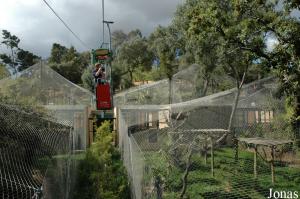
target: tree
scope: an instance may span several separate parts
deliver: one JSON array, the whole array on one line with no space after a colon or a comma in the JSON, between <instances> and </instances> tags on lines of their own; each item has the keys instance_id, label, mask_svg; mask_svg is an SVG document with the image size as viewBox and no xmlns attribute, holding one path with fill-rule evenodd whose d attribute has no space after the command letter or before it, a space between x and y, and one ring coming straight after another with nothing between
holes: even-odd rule
<instances>
[{"instance_id":1,"label":"tree","mask_svg":"<svg viewBox=\"0 0 300 199\"><path fill-rule=\"evenodd\" d=\"M300 21L291 17L291 13L295 7L299 9L300 1L283 1L284 8L282 12L273 14L269 18L265 17L259 20L262 26L266 27L267 31L274 35L278 42L274 50L269 54L268 61L270 67L274 68L276 73L280 80L281 86L281 90L286 93L289 97L290 105L294 108L294 113L290 118L296 132L300 127L300 66L299 68L300 60ZM298 133L298 140L300 136Z\"/></svg>"},{"instance_id":2,"label":"tree","mask_svg":"<svg viewBox=\"0 0 300 199\"><path fill-rule=\"evenodd\" d=\"M85 68L81 77L82 83L83 83L83 87L94 93L95 89L95 82L94 78L92 74L93 74L94 67L92 66L88 66L90 67Z\"/></svg>"},{"instance_id":3,"label":"tree","mask_svg":"<svg viewBox=\"0 0 300 199\"><path fill-rule=\"evenodd\" d=\"M155 30L149 37L148 44L150 49L156 58L157 59L159 60L160 64L161 70L165 77L172 79L172 77L175 73L177 71L177 67L178 65L176 61L176 51L179 47L177 38L172 34L175 30L170 27L166 27L158 26Z\"/></svg>"},{"instance_id":4,"label":"tree","mask_svg":"<svg viewBox=\"0 0 300 199\"><path fill-rule=\"evenodd\" d=\"M196 63L200 66L199 71L199 78L197 82L197 89L198 89L197 93L199 97L205 96L208 90L208 87L214 75L214 71L219 65L217 56L217 52L218 40L213 37L206 37L206 39L199 39L196 37L192 37L188 32L189 27L190 23L190 19L187 14L193 6L197 5L197 1L189 1L189 2L178 7L176 11L174 19L172 25L178 28L178 33L182 39L183 43L181 49L184 53L181 60L183 63L188 64Z\"/></svg>"},{"instance_id":5,"label":"tree","mask_svg":"<svg viewBox=\"0 0 300 199\"><path fill-rule=\"evenodd\" d=\"M127 40L132 40L138 38L142 38L143 37L141 31L138 29L130 31L127 35Z\"/></svg>"},{"instance_id":6,"label":"tree","mask_svg":"<svg viewBox=\"0 0 300 199\"><path fill-rule=\"evenodd\" d=\"M152 68L153 57L152 53L148 48L147 43L147 39L143 37L142 32L138 29L131 31L127 34L120 30L113 32L112 37L112 41L114 49L114 55L112 63L113 69L112 74L114 91L117 88L127 88L131 86L134 80L140 81L149 80L149 75Z\"/></svg>"},{"instance_id":7,"label":"tree","mask_svg":"<svg viewBox=\"0 0 300 199\"><path fill-rule=\"evenodd\" d=\"M283 3L284 4L286 8L289 12L294 9L299 9L300 7L300 2L297 0L284 0Z\"/></svg>"},{"instance_id":8,"label":"tree","mask_svg":"<svg viewBox=\"0 0 300 199\"><path fill-rule=\"evenodd\" d=\"M259 23L256 17L261 14L271 12L271 7L266 4L262 6L258 1L240 1L232 0L222 1L218 0L204 1L188 0L185 6L184 18L186 22L185 26L186 30L183 34L196 45L196 52L198 59L205 68L204 73L206 77L209 77L216 67L223 67L225 72L234 78L236 82L236 86L237 90L232 110L228 127L229 133L232 129L232 125L241 89L244 83L248 81L248 72L256 59L265 60L267 56L266 53L266 47L264 42L266 37L266 31ZM229 134L227 133L216 142L220 142Z\"/></svg>"},{"instance_id":9,"label":"tree","mask_svg":"<svg viewBox=\"0 0 300 199\"><path fill-rule=\"evenodd\" d=\"M72 45L69 49L59 44L53 44L50 57L49 60L50 67L67 79L76 84L81 84L82 82L82 75L85 69L89 64L89 54L87 53L78 53L74 47Z\"/></svg>"},{"instance_id":10,"label":"tree","mask_svg":"<svg viewBox=\"0 0 300 199\"><path fill-rule=\"evenodd\" d=\"M152 62L152 55L148 48L147 44L146 39L138 37L134 37L134 38L130 40L123 43L120 47L116 56L114 65L118 65L122 67L121 70L122 75L129 74L129 79L132 84L134 80L133 76L134 72L138 69L141 69L141 71L147 71L151 70Z\"/></svg>"},{"instance_id":11,"label":"tree","mask_svg":"<svg viewBox=\"0 0 300 199\"><path fill-rule=\"evenodd\" d=\"M17 72L25 69L37 63L40 58L32 53L28 51L22 49L18 47L20 40L17 36L13 35L9 32L7 30L3 30L2 34L4 40L1 42L4 44L10 49L10 55L4 54L0 54L0 58L2 62L10 66L14 71L14 73L18 73Z\"/></svg>"},{"instance_id":12,"label":"tree","mask_svg":"<svg viewBox=\"0 0 300 199\"><path fill-rule=\"evenodd\" d=\"M49 59L49 63L61 63L62 61L62 57L67 53L68 49L64 46L61 45L57 43L52 44L51 55Z\"/></svg>"},{"instance_id":13,"label":"tree","mask_svg":"<svg viewBox=\"0 0 300 199\"><path fill-rule=\"evenodd\" d=\"M112 62L112 66L113 70L112 69L112 74L113 90L119 89L120 90L127 88L129 88L132 84L132 82L131 82L127 71L124 72L124 68L123 70L122 65L117 62L113 61L115 62Z\"/></svg>"},{"instance_id":14,"label":"tree","mask_svg":"<svg viewBox=\"0 0 300 199\"><path fill-rule=\"evenodd\" d=\"M173 103L172 102L172 89L173 91L172 84L172 79L173 75L177 72L178 66L178 64L176 58L176 51L178 48L178 41L176 37L176 30L170 27L166 27L158 26L155 30L149 37L149 41L148 41L150 49L155 56L158 61L159 59L159 69L163 77L167 77L169 81L169 104Z\"/></svg>"},{"instance_id":15,"label":"tree","mask_svg":"<svg viewBox=\"0 0 300 199\"><path fill-rule=\"evenodd\" d=\"M17 58L19 65L18 70L21 71L33 65L38 62L38 60L41 58L28 51L22 49L18 49L20 50L17 53Z\"/></svg>"},{"instance_id":16,"label":"tree","mask_svg":"<svg viewBox=\"0 0 300 199\"><path fill-rule=\"evenodd\" d=\"M4 62L5 63L9 65L14 71L14 73L16 73L18 72L17 68L16 53L18 49L18 47L20 40L17 36L13 35L8 31L6 30L2 30L2 34L3 40L1 43L7 46L7 47L10 51L10 55L9 56L5 55L2 54L0 57Z\"/></svg>"},{"instance_id":17,"label":"tree","mask_svg":"<svg viewBox=\"0 0 300 199\"><path fill-rule=\"evenodd\" d=\"M122 46L120 45L128 39L128 37L126 33L125 33L121 30L117 30L113 32L112 35L112 48L116 51L118 50L119 46Z\"/></svg>"}]
</instances>

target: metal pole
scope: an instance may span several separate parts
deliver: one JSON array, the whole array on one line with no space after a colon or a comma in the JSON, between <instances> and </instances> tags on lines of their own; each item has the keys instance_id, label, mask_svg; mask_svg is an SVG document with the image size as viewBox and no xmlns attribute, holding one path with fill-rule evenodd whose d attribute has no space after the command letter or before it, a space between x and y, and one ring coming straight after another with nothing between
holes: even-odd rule
<instances>
[{"instance_id":1,"label":"metal pole","mask_svg":"<svg viewBox=\"0 0 300 199\"><path fill-rule=\"evenodd\" d=\"M103 22L102 26L103 24L102 29L103 33L102 37L103 35L102 42L103 44L104 42L105 37L104 34L104 27L105 29L104 24L104 20L105 22L104 15L104 0L102 0L102 24Z\"/></svg>"},{"instance_id":2,"label":"metal pole","mask_svg":"<svg viewBox=\"0 0 300 199\"><path fill-rule=\"evenodd\" d=\"M112 50L111 45L112 41L111 36L111 32L109 24L110 23L106 23L108 28L109 34L109 50L111 51Z\"/></svg>"},{"instance_id":3,"label":"metal pole","mask_svg":"<svg viewBox=\"0 0 300 199\"><path fill-rule=\"evenodd\" d=\"M111 98L110 100L113 107L113 95L112 80L112 69L111 60L109 61L110 71L110 78L109 76L110 80L109 79L110 87L110 94ZM109 36L109 52L112 53L111 48L111 34L109 24L108 22L107 25Z\"/></svg>"},{"instance_id":4,"label":"metal pole","mask_svg":"<svg viewBox=\"0 0 300 199\"><path fill-rule=\"evenodd\" d=\"M111 60L109 61L110 69L110 85L111 99L111 103L113 106L113 92L112 77L112 67ZM110 27L108 22L107 25L109 32L109 49L110 53L112 53L111 44L111 32Z\"/></svg>"},{"instance_id":5,"label":"metal pole","mask_svg":"<svg viewBox=\"0 0 300 199\"><path fill-rule=\"evenodd\" d=\"M214 144L213 139L214 138L210 137L211 145L211 172L213 178L214 176Z\"/></svg>"},{"instance_id":6,"label":"metal pole","mask_svg":"<svg viewBox=\"0 0 300 199\"><path fill-rule=\"evenodd\" d=\"M112 24L115 22L109 21L103 21L103 24L104 22L107 26L109 33L109 50L111 54L112 52L112 41L111 32L110 25L108 24ZM111 94L111 102L113 105L113 99L112 95L113 91L112 86L112 70L111 59L109 62L110 74L110 78Z\"/></svg>"}]
</instances>

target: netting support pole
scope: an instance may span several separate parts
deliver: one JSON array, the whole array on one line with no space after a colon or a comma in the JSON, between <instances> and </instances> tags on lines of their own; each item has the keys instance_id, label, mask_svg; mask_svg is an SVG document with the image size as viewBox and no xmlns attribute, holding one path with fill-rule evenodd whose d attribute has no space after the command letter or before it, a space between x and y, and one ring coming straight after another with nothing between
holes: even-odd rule
<instances>
[{"instance_id":1,"label":"netting support pole","mask_svg":"<svg viewBox=\"0 0 300 199\"><path fill-rule=\"evenodd\" d=\"M41 59L40 64L40 103L44 104L42 103L44 103L43 100L43 93L42 95L43 89L43 62Z\"/></svg>"},{"instance_id":2,"label":"netting support pole","mask_svg":"<svg viewBox=\"0 0 300 199\"><path fill-rule=\"evenodd\" d=\"M210 138L211 142L211 172L213 178L214 176L214 147L213 138L212 137Z\"/></svg>"},{"instance_id":3,"label":"netting support pole","mask_svg":"<svg viewBox=\"0 0 300 199\"><path fill-rule=\"evenodd\" d=\"M271 174L272 184L273 186L275 182L274 167L274 146L272 146L271 149Z\"/></svg>"},{"instance_id":4,"label":"netting support pole","mask_svg":"<svg viewBox=\"0 0 300 199\"><path fill-rule=\"evenodd\" d=\"M239 153L238 154L239 145L239 141L234 133L233 143L234 141L235 153L235 163L238 163Z\"/></svg>"},{"instance_id":5,"label":"netting support pole","mask_svg":"<svg viewBox=\"0 0 300 199\"><path fill-rule=\"evenodd\" d=\"M205 138L204 151L204 162L206 166L207 164L207 151L208 147L207 146L207 138Z\"/></svg>"},{"instance_id":6,"label":"netting support pole","mask_svg":"<svg viewBox=\"0 0 300 199\"><path fill-rule=\"evenodd\" d=\"M255 145L254 148L255 152L254 150L254 178L257 179L257 145Z\"/></svg>"}]
</instances>

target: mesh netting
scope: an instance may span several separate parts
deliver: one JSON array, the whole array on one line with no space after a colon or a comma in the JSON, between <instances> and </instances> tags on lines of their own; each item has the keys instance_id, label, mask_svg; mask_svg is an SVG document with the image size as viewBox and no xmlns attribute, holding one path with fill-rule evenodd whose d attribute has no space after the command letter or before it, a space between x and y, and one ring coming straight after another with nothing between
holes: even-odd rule
<instances>
[{"instance_id":1,"label":"mesh netting","mask_svg":"<svg viewBox=\"0 0 300 199\"><path fill-rule=\"evenodd\" d=\"M132 88L124 92L119 93L114 96L114 101L117 106L128 105L161 105L178 103L188 101L194 99L200 98L202 96L212 94L216 92L216 86L223 90L234 87L234 80L229 77L218 76L205 85L201 80L203 76L200 65L194 64L190 66L174 75L171 80L166 79L137 87Z\"/></svg>"},{"instance_id":2,"label":"mesh netting","mask_svg":"<svg viewBox=\"0 0 300 199\"><path fill-rule=\"evenodd\" d=\"M0 183L0 198L14 198L18 199L33 198L72 198L73 189L76 181L76 174L77 160L81 157L80 152L86 149L87 137L88 110L93 101L93 94L86 90L70 82L54 71L43 62L41 62L12 77L0 80Z\"/></svg>"},{"instance_id":3,"label":"mesh netting","mask_svg":"<svg viewBox=\"0 0 300 199\"><path fill-rule=\"evenodd\" d=\"M172 81L165 80L133 89L119 94L114 98L118 111L119 145L123 155L124 162L130 176L134 198L249 198L269 198L270 192L281 191L289 192L299 191L300 183L300 152L295 140L300 131L292 126L286 118L285 97L277 97L277 79L272 77L263 79L244 85L241 90L235 114L230 127L230 119L237 93L237 89L231 89L213 94L213 89L208 87L208 95L200 98L197 92L197 80L193 74L197 74L195 65L175 75Z\"/></svg>"}]
</instances>

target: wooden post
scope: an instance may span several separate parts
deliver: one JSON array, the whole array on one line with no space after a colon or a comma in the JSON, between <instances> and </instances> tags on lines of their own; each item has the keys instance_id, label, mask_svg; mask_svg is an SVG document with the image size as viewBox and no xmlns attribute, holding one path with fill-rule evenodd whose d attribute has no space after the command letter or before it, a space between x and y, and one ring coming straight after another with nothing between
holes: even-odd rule
<instances>
[{"instance_id":1,"label":"wooden post","mask_svg":"<svg viewBox=\"0 0 300 199\"><path fill-rule=\"evenodd\" d=\"M257 179L257 145L254 145L254 151L255 149L254 154L254 178Z\"/></svg>"},{"instance_id":2,"label":"wooden post","mask_svg":"<svg viewBox=\"0 0 300 199\"><path fill-rule=\"evenodd\" d=\"M87 149L90 145L90 139L89 135L90 137L89 133L90 135L89 128L89 115L90 113L89 108L87 105L84 109L84 133L86 133L86 139L85 144Z\"/></svg>"},{"instance_id":3,"label":"wooden post","mask_svg":"<svg viewBox=\"0 0 300 199\"><path fill-rule=\"evenodd\" d=\"M94 118L92 117L87 118L89 119L88 135L88 147L90 147L93 142L94 134Z\"/></svg>"},{"instance_id":4,"label":"wooden post","mask_svg":"<svg viewBox=\"0 0 300 199\"><path fill-rule=\"evenodd\" d=\"M271 149L271 174L272 182L273 186L275 182L274 169L274 155L275 157L274 150L274 146L272 146Z\"/></svg>"},{"instance_id":5,"label":"wooden post","mask_svg":"<svg viewBox=\"0 0 300 199\"><path fill-rule=\"evenodd\" d=\"M211 169L212 177L214 177L214 147L213 138L212 137L210 138L211 142Z\"/></svg>"},{"instance_id":6,"label":"wooden post","mask_svg":"<svg viewBox=\"0 0 300 199\"><path fill-rule=\"evenodd\" d=\"M113 120L114 122L113 121L114 125L114 129L113 129L115 132L115 146L116 148L119 144L119 133L118 135L119 131L119 122L118 124L119 120L119 111L117 107L115 107L114 110L114 117L115 119Z\"/></svg>"},{"instance_id":7,"label":"wooden post","mask_svg":"<svg viewBox=\"0 0 300 199\"><path fill-rule=\"evenodd\" d=\"M235 150L235 161L237 164L239 155L238 153L239 145L239 141L236 136L234 136Z\"/></svg>"}]
</instances>

